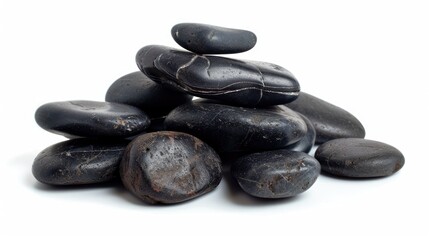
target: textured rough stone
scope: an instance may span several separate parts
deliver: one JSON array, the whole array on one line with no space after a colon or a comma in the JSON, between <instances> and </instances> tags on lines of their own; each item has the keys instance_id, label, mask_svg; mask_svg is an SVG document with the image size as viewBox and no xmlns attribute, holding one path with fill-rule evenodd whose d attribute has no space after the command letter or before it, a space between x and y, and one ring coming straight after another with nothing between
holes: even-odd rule
<instances>
[{"instance_id":1,"label":"textured rough stone","mask_svg":"<svg viewBox=\"0 0 429 240\"><path fill-rule=\"evenodd\" d=\"M127 189L143 201L149 203L162 203L166 204L182 202L194 198L211 191L220 183L222 177L221 172L221 163L218 155L212 148L197 138L185 133L161 131L141 135L132 141L127 148L120 166L120 173L122 181Z\"/></svg>"},{"instance_id":2,"label":"textured rough stone","mask_svg":"<svg viewBox=\"0 0 429 240\"><path fill-rule=\"evenodd\" d=\"M306 124L299 115L285 107L280 107L276 106L263 109L257 109L238 107L225 105L209 100L199 100L192 103L182 105L172 111L167 117L165 121L165 125L168 130L186 132L198 137L212 146L217 150L221 152L246 151L269 150L283 148L288 145L299 141L305 134L307 130Z\"/></svg>"},{"instance_id":3,"label":"textured rough stone","mask_svg":"<svg viewBox=\"0 0 429 240\"><path fill-rule=\"evenodd\" d=\"M119 165L128 142L129 141L107 141L91 139L74 139L55 144L45 149L36 157L32 167L32 173L37 180L43 183L53 185L75 185L99 183L109 181L117 177Z\"/></svg>"},{"instance_id":4,"label":"textured rough stone","mask_svg":"<svg viewBox=\"0 0 429 240\"><path fill-rule=\"evenodd\" d=\"M225 54L245 52L253 48L257 42L257 38L255 34L249 31L244 30L227 28L205 24L193 23L183 23L173 26L171 33L174 40L182 47L192 52L200 54Z\"/></svg>"},{"instance_id":5,"label":"textured rough stone","mask_svg":"<svg viewBox=\"0 0 429 240\"><path fill-rule=\"evenodd\" d=\"M301 92L296 100L290 103L286 104L286 106L300 113L309 119L313 124L316 130L316 144L321 144L327 141L338 138L364 138L365 134L365 129L358 119L348 112L343 109L333 105L325 101L304 92Z\"/></svg>"},{"instance_id":6,"label":"textured rough stone","mask_svg":"<svg viewBox=\"0 0 429 240\"><path fill-rule=\"evenodd\" d=\"M387 144L371 140L356 138L346 138L342 139L337 139L329 141L319 146L315 154L316 159L321 163L323 171L334 175L344 177L363 178L389 176L402 168L405 162L404 157L400 151L393 147Z\"/></svg>"},{"instance_id":7,"label":"textured rough stone","mask_svg":"<svg viewBox=\"0 0 429 240\"><path fill-rule=\"evenodd\" d=\"M277 65L269 63L245 61L214 56L208 56L198 55L187 52L169 50L171 51L164 51L155 59L154 64L157 69L165 74L164 78L158 77L160 81L175 87L180 90L185 91L192 95L207 98L230 102L228 103L243 106L266 106L277 105L287 103L296 99L300 90L299 83L289 71Z\"/></svg>"},{"instance_id":8,"label":"textured rough stone","mask_svg":"<svg viewBox=\"0 0 429 240\"><path fill-rule=\"evenodd\" d=\"M241 188L247 193L253 196L263 198L280 198L291 197L301 193L307 190L311 187L318 177L320 172L320 164L312 157L304 153L291 151L282 149L278 150L256 153L251 154L240 158L232 163L231 170L232 175L237 181Z\"/></svg>"},{"instance_id":9,"label":"textured rough stone","mask_svg":"<svg viewBox=\"0 0 429 240\"><path fill-rule=\"evenodd\" d=\"M35 114L36 121L39 126L48 131L68 137L72 138L77 137L89 137L93 138L102 137L129 137L141 133L150 125L150 121L146 114L137 108L123 104L91 101L66 101L62 102L54 102L45 104L38 108Z\"/></svg>"},{"instance_id":10,"label":"textured rough stone","mask_svg":"<svg viewBox=\"0 0 429 240\"><path fill-rule=\"evenodd\" d=\"M109 88L106 94L105 100L108 102L112 102L121 103L137 107L142 110L150 116L153 117L165 116L173 109L178 106L192 100L192 96L169 89L164 86L153 81L142 72L138 71L125 75L114 82Z\"/></svg>"}]
</instances>

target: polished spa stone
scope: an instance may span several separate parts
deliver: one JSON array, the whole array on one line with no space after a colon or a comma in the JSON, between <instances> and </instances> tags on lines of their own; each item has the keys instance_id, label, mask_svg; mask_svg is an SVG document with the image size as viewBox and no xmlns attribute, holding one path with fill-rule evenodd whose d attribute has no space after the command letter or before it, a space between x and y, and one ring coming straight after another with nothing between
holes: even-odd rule
<instances>
[{"instance_id":1,"label":"polished spa stone","mask_svg":"<svg viewBox=\"0 0 429 240\"><path fill-rule=\"evenodd\" d=\"M159 55L154 62L155 67L166 75L162 80L168 84L195 96L229 102L230 104L250 107L278 105L290 102L297 98L300 90L300 85L293 75L287 70L277 65L269 63L249 61L245 61L215 56L209 56L197 55L189 52L177 51L166 51Z\"/></svg>"},{"instance_id":2,"label":"polished spa stone","mask_svg":"<svg viewBox=\"0 0 429 240\"><path fill-rule=\"evenodd\" d=\"M129 141L106 141L91 139L74 139L55 144L47 148L37 155L32 166L32 173L37 180L43 183L53 185L75 185L99 183L109 181L119 176L118 168L124 152Z\"/></svg>"},{"instance_id":3,"label":"polished spa stone","mask_svg":"<svg viewBox=\"0 0 429 240\"><path fill-rule=\"evenodd\" d=\"M365 138L365 129L358 119L345 110L311 95L307 93L301 92L296 100L286 105L288 107L300 113L308 118L313 124L316 131L316 144L321 144L332 139L343 138Z\"/></svg>"},{"instance_id":4,"label":"polished spa stone","mask_svg":"<svg viewBox=\"0 0 429 240\"><path fill-rule=\"evenodd\" d=\"M181 202L195 198L213 190L220 183L222 176L220 159L216 152L208 145L197 138L184 133L165 131L160 131L141 135L132 141L127 148L120 166L120 176L125 187L136 196L143 201L149 203L161 203L168 204Z\"/></svg>"},{"instance_id":5,"label":"polished spa stone","mask_svg":"<svg viewBox=\"0 0 429 240\"><path fill-rule=\"evenodd\" d=\"M402 168L405 162L404 157L400 151L393 147L387 144L375 141L358 138L345 138L343 139L337 139L329 141L319 146L315 154L315 158L321 163L323 171L336 176L356 178L365 178L389 176Z\"/></svg>"},{"instance_id":6,"label":"polished spa stone","mask_svg":"<svg viewBox=\"0 0 429 240\"><path fill-rule=\"evenodd\" d=\"M206 142L220 152L251 151L278 149L299 141L305 134L307 130L306 124L302 118L294 112L285 107L274 106L269 108L258 109L238 107L226 105L210 100L197 100L192 103L182 105L172 111L167 117L165 121L165 125L168 130L184 132L194 135Z\"/></svg>"},{"instance_id":7,"label":"polished spa stone","mask_svg":"<svg viewBox=\"0 0 429 240\"><path fill-rule=\"evenodd\" d=\"M305 135L302 139L295 143L288 146L284 148L292 151L295 151L309 153L314 145L315 143L316 135L316 131L313 125L310 120L301 114L299 114L300 116L305 122L307 126L307 131Z\"/></svg>"},{"instance_id":8,"label":"polished spa stone","mask_svg":"<svg viewBox=\"0 0 429 240\"><path fill-rule=\"evenodd\" d=\"M91 101L66 101L62 102L54 102L45 104L38 108L35 114L35 120L39 126L48 131L71 138L80 137L89 137L94 138L109 137L124 138L136 135L144 131L150 125L150 121L147 115L136 107L123 104Z\"/></svg>"},{"instance_id":9,"label":"polished spa stone","mask_svg":"<svg viewBox=\"0 0 429 240\"><path fill-rule=\"evenodd\" d=\"M319 176L321 167L317 160L310 156L304 153L291 151L282 149L251 154L240 158L232 163L231 169L231 173L238 183L241 188L247 193L253 196L263 198L282 198L291 197L301 193L307 190L312 186Z\"/></svg>"},{"instance_id":10,"label":"polished spa stone","mask_svg":"<svg viewBox=\"0 0 429 240\"><path fill-rule=\"evenodd\" d=\"M227 28L205 24L193 23L183 23L173 26L171 33L174 40L182 47L192 52L199 54L227 54L244 52L253 48L257 42L257 38L255 34L249 31L245 30Z\"/></svg>"},{"instance_id":11,"label":"polished spa stone","mask_svg":"<svg viewBox=\"0 0 429 240\"><path fill-rule=\"evenodd\" d=\"M114 82L109 88L105 97L106 102L112 102L121 103L137 107L139 108L152 117L166 116L171 110L180 105L191 101L193 96L169 89L164 86L153 81L142 72L138 71L125 75Z\"/></svg>"}]
</instances>

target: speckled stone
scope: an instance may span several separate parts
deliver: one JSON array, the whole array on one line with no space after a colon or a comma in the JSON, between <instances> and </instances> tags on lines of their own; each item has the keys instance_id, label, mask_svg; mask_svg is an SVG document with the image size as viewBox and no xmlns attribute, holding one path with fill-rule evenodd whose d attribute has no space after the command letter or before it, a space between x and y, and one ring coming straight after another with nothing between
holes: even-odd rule
<instances>
[{"instance_id":1,"label":"speckled stone","mask_svg":"<svg viewBox=\"0 0 429 240\"><path fill-rule=\"evenodd\" d=\"M171 110L180 105L192 101L192 96L169 89L162 85L155 82L141 72L139 71L125 75L114 82L109 88L104 99L108 102L112 102L121 103L137 107L142 110L151 117L166 116Z\"/></svg>"},{"instance_id":2,"label":"speckled stone","mask_svg":"<svg viewBox=\"0 0 429 240\"><path fill-rule=\"evenodd\" d=\"M309 119L313 124L316 131L316 144L321 144L332 139L343 138L365 138L365 129L358 119L350 113L345 110L304 92L301 92L296 100L290 103L286 104L286 106L300 113Z\"/></svg>"},{"instance_id":3,"label":"speckled stone","mask_svg":"<svg viewBox=\"0 0 429 240\"><path fill-rule=\"evenodd\" d=\"M301 114L299 114L302 119L303 119L307 126L307 131L305 135L302 139L295 143L287 146L284 148L292 151L296 151L308 153L310 152L315 143L316 135L316 131L313 125L310 120Z\"/></svg>"},{"instance_id":4,"label":"speckled stone","mask_svg":"<svg viewBox=\"0 0 429 240\"><path fill-rule=\"evenodd\" d=\"M337 139L329 141L319 146L315 154L316 159L321 163L323 171L333 175L344 177L361 178L379 177L388 176L398 171L403 167L405 160L401 152L395 148L387 144L371 140L356 138L345 138L343 139Z\"/></svg>"},{"instance_id":5,"label":"speckled stone","mask_svg":"<svg viewBox=\"0 0 429 240\"><path fill-rule=\"evenodd\" d=\"M174 26L171 31L171 34L174 40L182 47L192 52L200 54L225 54L245 52L253 48L257 42L257 38L255 34L246 30L228 28L204 24L194 23L182 23Z\"/></svg>"},{"instance_id":6,"label":"speckled stone","mask_svg":"<svg viewBox=\"0 0 429 240\"><path fill-rule=\"evenodd\" d=\"M291 151L282 149L278 150L256 153L251 154L240 158L232 163L231 169L231 173L238 183L241 188L247 193L253 196L261 198L283 198L295 196L309 189L318 178L320 171L320 165L316 159L304 153Z\"/></svg>"},{"instance_id":7,"label":"speckled stone","mask_svg":"<svg viewBox=\"0 0 429 240\"><path fill-rule=\"evenodd\" d=\"M184 133L165 131L160 131L141 135L132 141L127 148L120 166L120 175L125 187L136 196L143 201L149 203L161 203L168 204L181 202L189 200L211 191L218 186L222 178L221 169L221 163L218 155L211 147L195 137Z\"/></svg>"},{"instance_id":8,"label":"speckled stone","mask_svg":"<svg viewBox=\"0 0 429 240\"><path fill-rule=\"evenodd\" d=\"M300 85L293 75L287 70L277 65L269 63L250 61L245 61L215 56L211 56L197 55L192 53L180 51L166 51L159 55L154 62L155 68L167 75L161 80L168 84L195 96L229 102L230 104L250 107L278 105L290 102L296 99L300 90Z\"/></svg>"},{"instance_id":9,"label":"speckled stone","mask_svg":"<svg viewBox=\"0 0 429 240\"><path fill-rule=\"evenodd\" d=\"M307 130L306 124L299 115L285 107L274 106L269 108L259 109L238 107L225 105L218 102L207 100L197 100L192 103L182 105L172 111L167 117L165 121L165 125L168 130L184 132L194 135L206 142L220 152L248 151L267 150L283 148L288 145L299 141L305 134Z\"/></svg>"},{"instance_id":10,"label":"speckled stone","mask_svg":"<svg viewBox=\"0 0 429 240\"><path fill-rule=\"evenodd\" d=\"M38 125L47 131L58 134L71 138L80 137L89 137L93 138L108 137L124 138L136 135L144 131L150 125L150 121L147 115L139 109L135 107L123 104L91 101L81 101L77 100L75 101L54 102L45 104L38 108L35 114L35 119Z\"/></svg>"},{"instance_id":11,"label":"speckled stone","mask_svg":"<svg viewBox=\"0 0 429 240\"><path fill-rule=\"evenodd\" d=\"M32 173L37 180L43 183L53 185L72 185L91 184L105 182L109 181L119 176L118 168L124 152L129 141L107 141L91 139L74 139L55 144L47 148L37 155L32 166Z\"/></svg>"}]
</instances>

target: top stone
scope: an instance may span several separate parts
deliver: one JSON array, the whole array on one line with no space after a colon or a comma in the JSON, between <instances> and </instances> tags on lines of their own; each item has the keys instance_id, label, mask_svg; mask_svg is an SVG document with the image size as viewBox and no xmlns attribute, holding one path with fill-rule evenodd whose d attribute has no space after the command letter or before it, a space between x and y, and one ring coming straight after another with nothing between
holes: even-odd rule
<instances>
[{"instance_id":1,"label":"top stone","mask_svg":"<svg viewBox=\"0 0 429 240\"><path fill-rule=\"evenodd\" d=\"M249 31L237 29L233 29L204 24L192 23L182 23L174 26L171 31L172 36L179 45L188 50L198 54L228 54L244 52L250 50L255 46L257 39L255 34Z\"/></svg>"}]
</instances>

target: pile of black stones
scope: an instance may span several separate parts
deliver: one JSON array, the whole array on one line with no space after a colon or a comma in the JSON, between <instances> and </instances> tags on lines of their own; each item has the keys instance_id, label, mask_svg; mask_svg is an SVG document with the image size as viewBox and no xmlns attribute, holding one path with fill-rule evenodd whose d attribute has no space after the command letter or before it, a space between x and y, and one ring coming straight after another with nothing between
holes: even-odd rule
<instances>
[{"instance_id":1,"label":"pile of black stones","mask_svg":"<svg viewBox=\"0 0 429 240\"><path fill-rule=\"evenodd\" d=\"M192 199L214 190L219 184L223 174L231 174L243 191L257 198L285 198L294 196L308 190L316 181L321 171L334 176L346 178L370 178L388 176L398 171L404 164L404 156L395 147L379 142L365 139L365 129L356 117L342 109L307 93L300 92L300 85L292 73L280 66L271 63L241 60L217 56L221 54L232 54L248 51L255 46L257 39L255 34L249 31L192 23L182 23L174 26L170 32L177 43L188 51L157 45L145 46L137 52L136 61L140 71L123 76L113 83L108 90L104 102L78 100L48 103L38 108L35 114L36 123L45 130L62 135L70 139L48 147L37 156L32 167L32 173L38 181L51 185L76 185L101 183L120 179L127 190L144 202L171 204ZM308 154L315 145L319 145L313 157ZM221 171L225 165L230 166L230 171Z\"/></svg>"}]
</instances>

